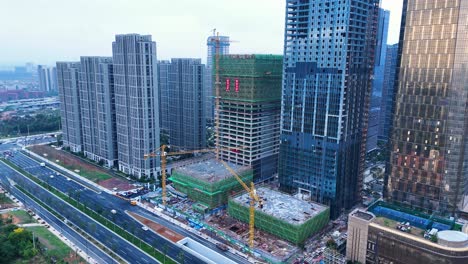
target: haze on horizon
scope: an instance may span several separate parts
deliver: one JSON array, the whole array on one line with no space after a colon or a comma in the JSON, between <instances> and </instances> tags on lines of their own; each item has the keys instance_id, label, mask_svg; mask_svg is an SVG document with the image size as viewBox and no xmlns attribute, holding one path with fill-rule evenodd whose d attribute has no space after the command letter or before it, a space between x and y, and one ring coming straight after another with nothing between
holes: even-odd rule
<instances>
[{"instance_id":1,"label":"haze on horizon","mask_svg":"<svg viewBox=\"0 0 468 264\"><path fill-rule=\"evenodd\" d=\"M206 59L206 38L212 34L212 29L216 28L222 35L227 35L237 42L231 44L231 53L254 53L283 54L284 16L285 0L179 0L175 1L159 0L23 0L8 1L3 0L0 4L0 34L0 66L22 65L27 62L33 62L37 64L53 64L57 61L72 61L79 60L79 56L111 56L111 44L116 34L133 33L150 34L157 43L157 59L165 59L186 57ZM382 7L391 11L388 44L398 43L399 27L403 0L382 0Z\"/></svg>"}]
</instances>

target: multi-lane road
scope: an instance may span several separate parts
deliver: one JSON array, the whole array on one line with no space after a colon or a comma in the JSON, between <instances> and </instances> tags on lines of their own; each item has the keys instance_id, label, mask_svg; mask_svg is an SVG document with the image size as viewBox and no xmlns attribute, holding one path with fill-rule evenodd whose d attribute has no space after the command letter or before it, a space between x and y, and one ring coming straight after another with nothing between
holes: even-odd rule
<instances>
[{"instance_id":1,"label":"multi-lane road","mask_svg":"<svg viewBox=\"0 0 468 264\"><path fill-rule=\"evenodd\" d=\"M249 263L246 259L228 252L222 252L211 243L184 229L139 207L131 206L128 202L105 192L98 193L86 187L68 175L59 173L47 167L40 166L39 162L20 152L15 151L9 160L19 167L64 193L71 196L124 229L132 233L147 243L153 246L162 252L166 252L168 256L179 262L192 263L204 263L200 259L153 232L142 230L142 225L126 214L125 211L131 211L140 214L185 236L189 237L238 263ZM57 201L58 198L40 188L22 175L13 171L4 164L0 164L0 179L6 175L12 179L17 180L30 189L34 195L62 214L77 225L109 248L113 250L121 257L131 263L142 263L155 262L153 259L123 239L85 215L70 206L56 206L66 203Z\"/></svg>"},{"instance_id":2,"label":"multi-lane road","mask_svg":"<svg viewBox=\"0 0 468 264\"><path fill-rule=\"evenodd\" d=\"M26 177L8 167L2 163L0 165L0 177L4 183L5 178L11 179L28 192L50 207L56 212L63 216L81 229L89 234L119 255L124 259L132 263L154 263L154 259L114 233L67 203L55 196ZM20 191L13 193L16 194ZM20 155L14 155L17 157Z\"/></svg>"}]
</instances>

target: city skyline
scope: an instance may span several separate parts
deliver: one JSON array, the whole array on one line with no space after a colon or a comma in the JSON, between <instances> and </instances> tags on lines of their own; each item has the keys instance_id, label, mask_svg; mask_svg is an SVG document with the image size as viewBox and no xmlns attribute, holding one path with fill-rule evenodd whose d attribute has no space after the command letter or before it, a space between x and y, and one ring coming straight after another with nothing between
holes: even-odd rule
<instances>
[{"instance_id":1,"label":"city skyline","mask_svg":"<svg viewBox=\"0 0 468 264\"><path fill-rule=\"evenodd\" d=\"M212 29L216 28L221 34L230 36L238 42L231 45L231 53L236 54L250 53L273 54L283 54L284 13L285 1L281 0L231 1L216 1L212 0L196 1L183 0L170 2L162 1L140 1L137 6L127 0L117 1L103 0L92 2L93 8L89 8L90 0L73 1L73 4L54 0L43 1L19 0L10 3L0 11L0 22L9 26L0 28L0 33L7 41L0 43L0 68L31 62L38 64L52 65L57 61L78 61L81 56L111 56L112 52L107 43L112 42L116 34L136 33L152 35L158 46L158 59L183 58L202 58L202 63L206 63L206 38L212 34ZM389 37L389 44L397 43L398 39L402 0L382 0L382 8L391 10ZM224 8L216 9L216 13L209 13L215 3ZM87 14L87 22L83 24L82 15ZM131 22L121 17L132 18ZM85 42L81 36L88 36ZM179 12L171 13L174 9ZM24 10L24 6L31 7Z\"/></svg>"}]
</instances>

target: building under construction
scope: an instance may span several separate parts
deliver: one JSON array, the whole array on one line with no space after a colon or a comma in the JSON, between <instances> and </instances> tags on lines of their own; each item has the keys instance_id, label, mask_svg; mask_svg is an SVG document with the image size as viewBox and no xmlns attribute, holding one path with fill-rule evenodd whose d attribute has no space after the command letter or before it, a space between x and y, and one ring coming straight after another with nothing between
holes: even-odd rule
<instances>
[{"instance_id":1,"label":"building under construction","mask_svg":"<svg viewBox=\"0 0 468 264\"><path fill-rule=\"evenodd\" d=\"M233 175L226 169L222 163L212 157L207 159L197 160L193 163L188 164L174 169L170 178L173 183L175 188L179 191L186 194L191 199L210 209L227 203L228 196L239 191L243 190L242 187ZM239 176L247 185L253 180L253 175L252 170L248 167L227 162L228 164Z\"/></svg>"},{"instance_id":2,"label":"building under construction","mask_svg":"<svg viewBox=\"0 0 468 264\"><path fill-rule=\"evenodd\" d=\"M284 239L299 245L303 244L306 239L323 228L328 223L330 215L329 207L315 203L302 200L289 195L263 187L257 188L257 194L262 201L262 207L256 207L255 214L255 227L263 230ZM229 199L228 210L229 215L244 222L249 222L249 205L250 197L248 193L244 193Z\"/></svg>"},{"instance_id":3,"label":"building under construction","mask_svg":"<svg viewBox=\"0 0 468 264\"><path fill-rule=\"evenodd\" d=\"M240 146L244 147L238 152L234 152L227 150L219 152L221 159L253 168L255 182L270 180L277 171L279 144L279 128L280 124L282 69L283 61L282 56L276 55L222 55L219 59L219 78L220 82L219 95L219 108L216 112L219 116L219 134L216 138L220 148L228 149Z\"/></svg>"}]
</instances>

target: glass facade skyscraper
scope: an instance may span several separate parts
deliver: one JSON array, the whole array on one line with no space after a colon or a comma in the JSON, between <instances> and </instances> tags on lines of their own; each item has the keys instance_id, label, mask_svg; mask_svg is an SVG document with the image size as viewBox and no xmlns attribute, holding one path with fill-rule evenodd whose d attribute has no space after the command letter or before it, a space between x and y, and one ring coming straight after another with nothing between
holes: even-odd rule
<instances>
[{"instance_id":1,"label":"glass facade skyscraper","mask_svg":"<svg viewBox=\"0 0 468 264\"><path fill-rule=\"evenodd\" d=\"M468 172L468 41L467 21L468 17L468 0L404 0L399 54L400 58L398 79L396 93L396 104L393 124L391 158L390 162L389 195L392 200L404 203L416 208L446 214L453 214L467 206Z\"/></svg>"},{"instance_id":2,"label":"glass facade skyscraper","mask_svg":"<svg viewBox=\"0 0 468 264\"><path fill-rule=\"evenodd\" d=\"M379 14L377 32L376 40L375 59L372 87L371 99L369 111L368 132L366 146L366 151L369 152L376 149L378 140L379 130L380 116L382 100L382 93L384 81L387 44L386 46L387 41L390 13L388 10L380 9Z\"/></svg>"},{"instance_id":3,"label":"glass facade skyscraper","mask_svg":"<svg viewBox=\"0 0 468 264\"><path fill-rule=\"evenodd\" d=\"M387 142L388 140L391 127L392 123L392 114L394 110L394 89L395 83L398 53L398 44L391 45L387 45L383 85L382 94L381 107L379 121L379 134L378 139Z\"/></svg>"},{"instance_id":4,"label":"glass facade skyscraper","mask_svg":"<svg viewBox=\"0 0 468 264\"><path fill-rule=\"evenodd\" d=\"M331 206L331 216L336 217L345 209L350 208L360 200L360 192L365 155L369 99L371 90L374 61L379 4L379 0L326 0L288 0L286 6L286 15L282 99L281 137L279 167L279 180L281 189L290 192L298 191L310 195L312 199Z\"/></svg>"}]
</instances>

